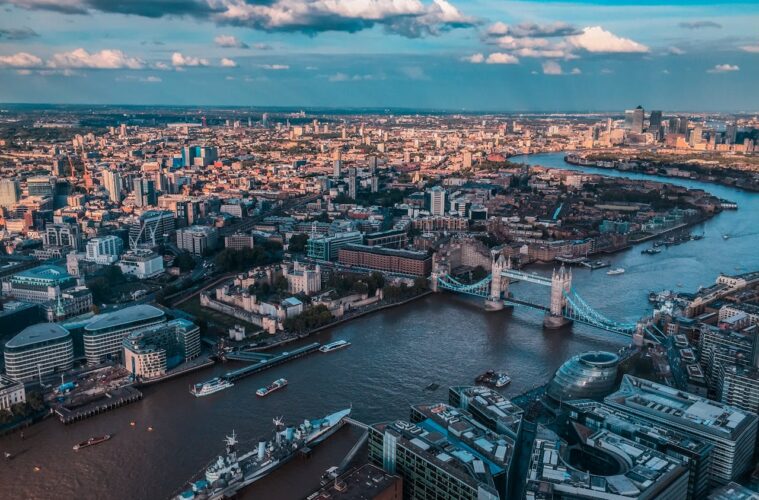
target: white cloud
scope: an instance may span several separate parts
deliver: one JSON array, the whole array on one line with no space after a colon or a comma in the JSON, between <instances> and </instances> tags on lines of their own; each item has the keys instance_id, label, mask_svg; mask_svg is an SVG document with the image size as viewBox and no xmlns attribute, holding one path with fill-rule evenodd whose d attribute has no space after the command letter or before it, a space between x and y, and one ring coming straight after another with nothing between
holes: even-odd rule
<instances>
[{"instance_id":1,"label":"white cloud","mask_svg":"<svg viewBox=\"0 0 759 500\"><path fill-rule=\"evenodd\" d=\"M215 44L220 47L233 48L237 48L246 49L250 47L242 41L231 35L219 35L214 38Z\"/></svg>"},{"instance_id":2,"label":"white cloud","mask_svg":"<svg viewBox=\"0 0 759 500\"><path fill-rule=\"evenodd\" d=\"M755 45L749 45L739 47L743 50L743 51L751 53L759 53L759 44Z\"/></svg>"},{"instance_id":3,"label":"white cloud","mask_svg":"<svg viewBox=\"0 0 759 500\"><path fill-rule=\"evenodd\" d=\"M617 36L599 26L584 27L582 34L567 37L566 40L572 46L593 53L645 53L649 51L648 47L630 39Z\"/></svg>"},{"instance_id":4,"label":"white cloud","mask_svg":"<svg viewBox=\"0 0 759 500\"><path fill-rule=\"evenodd\" d=\"M171 59L172 65L177 68L190 66L194 67L201 66L208 66L209 62L207 59L188 56L184 56L181 52L174 52Z\"/></svg>"},{"instance_id":5,"label":"white cloud","mask_svg":"<svg viewBox=\"0 0 759 500\"><path fill-rule=\"evenodd\" d=\"M611 69L607 68L603 68L600 72L601 74L606 75L612 74L615 72Z\"/></svg>"},{"instance_id":6,"label":"white cloud","mask_svg":"<svg viewBox=\"0 0 759 500\"><path fill-rule=\"evenodd\" d=\"M350 75L340 72L334 74L327 77L328 81L333 82L358 81L366 81L380 79L385 79L381 74L379 78L374 75L368 74L358 74Z\"/></svg>"},{"instance_id":7,"label":"white cloud","mask_svg":"<svg viewBox=\"0 0 759 500\"><path fill-rule=\"evenodd\" d=\"M72 51L54 54L47 62L47 66L51 68L64 69L85 69L144 69L144 62L140 59L133 57L129 57L120 50L106 49L96 52L90 53L81 47Z\"/></svg>"},{"instance_id":8,"label":"white cloud","mask_svg":"<svg viewBox=\"0 0 759 500\"><path fill-rule=\"evenodd\" d=\"M475 64L479 64L484 62L485 60L485 56L481 53L477 53L462 58L462 61L469 62Z\"/></svg>"},{"instance_id":9,"label":"white cloud","mask_svg":"<svg viewBox=\"0 0 759 500\"><path fill-rule=\"evenodd\" d=\"M160 77L154 76L151 75L140 79L141 82L150 83L159 83L163 81Z\"/></svg>"},{"instance_id":10,"label":"white cloud","mask_svg":"<svg viewBox=\"0 0 759 500\"><path fill-rule=\"evenodd\" d=\"M234 60L227 58L222 58L220 61L221 66L224 67L230 68L234 68L238 66L236 62Z\"/></svg>"},{"instance_id":11,"label":"white cloud","mask_svg":"<svg viewBox=\"0 0 759 500\"><path fill-rule=\"evenodd\" d=\"M29 68L34 67L38 67L42 65L42 60L35 55L24 52L20 52L15 54L6 56L0 56L0 67Z\"/></svg>"},{"instance_id":12,"label":"white cloud","mask_svg":"<svg viewBox=\"0 0 759 500\"><path fill-rule=\"evenodd\" d=\"M171 66L170 66L164 62L160 61L159 61L152 64L151 67L154 69L165 71L171 69Z\"/></svg>"},{"instance_id":13,"label":"white cloud","mask_svg":"<svg viewBox=\"0 0 759 500\"><path fill-rule=\"evenodd\" d=\"M543 74L550 75L561 75L563 72L561 67L559 63L555 61L545 61L542 65Z\"/></svg>"},{"instance_id":14,"label":"white cloud","mask_svg":"<svg viewBox=\"0 0 759 500\"><path fill-rule=\"evenodd\" d=\"M674 46L667 48L667 53L674 55L683 55L687 52L686 51L678 47Z\"/></svg>"},{"instance_id":15,"label":"white cloud","mask_svg":"<svg viewBox=\"0 0 759 500\"><path fill-rule=\"evenodd\" d=\"M575 67L575 68L572 69L570 74L575 75L583 74L580 68Z\"/></svg>"},{"instance_id":16,"label":"white cloud","mask_svg":"<svg viewBox=\"0 0 759 500\"><path fill-rule=\"evenodd\" d=\"M290 69L290 65L280 64L263 64L265 65L260 65L261 68L269 70L286 70Z\"/></svg>"},{"instance_id":17,"label":"white cloud","mask_svg":"<svg viewBox=\"0 0 759 500\"><path fill-rule=\"evenodd\" d=\"M259 50L272 50L273 47L271 45L264 43L255 43L253 46L254 49Z\"/></svg>"},{"instance_id":18,"label":"white cloud","mask_svg":"<svg viewBox=\"0 0 759 500\"><path fill-rule=\"evenodd\" d=\"M706 71L712 73L736 72L740 70L739 66L735 65L727 64L719 64Z\"/></svg>"},{"instance_id":19,"label":"white cloud","mask_svg":"<svg viewBox=\"0 0 759 500\"><path fill-rule=\"evenodd\" d=\"M518 64L520 59L510 54L504 53L500 53L496 52L489 55L486 60L486 64Z\"/></svg>"}]
</instances>

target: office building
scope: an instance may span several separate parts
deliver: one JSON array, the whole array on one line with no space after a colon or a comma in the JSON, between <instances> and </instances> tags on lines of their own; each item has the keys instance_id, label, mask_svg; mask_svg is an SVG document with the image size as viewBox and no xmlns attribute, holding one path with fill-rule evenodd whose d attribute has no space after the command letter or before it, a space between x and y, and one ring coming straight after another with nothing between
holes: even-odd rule
<instances>
[{"instance_id":1,"label":"office building","mask_svg":"<svg viewBox=\"0 0 759 500\"><path fill-rule=\"evenodd\" d=\"M255 241L254 237L250 234L242 233L237 233L225 237L225 248L236 250L241 250L245 248L253 248L255 245Z\"/></svg>"},{"instance_id":2,"label":"office building","mask_svg":"<svg viewBox=\"0 0 759 500\"><path fill-rule=\"evenodd\" d=\"M432 267L432 258L430 253L422 251L403 250L356 244L349 244L339 249L338 260L341 265L362 269L375 270L411 276L420 276L425 277L430 275Z\"/></svg>"},{"instance_id":3,"label":"office building","mask_svg":"<svg viewBox=\"0 0 759 500\"><path fill-rule=\"evenodd\" d=\"M625 375L618 391L606 397L604 402L612 407L671 429L691 435L700 440L714 445L710 469L710 485L714 486L727 483L739 477L751 468L757 431L757 416L734 407L629 375Z\"/></svg>"},{"instance_id":4,"label":"office building","mask_svg":"<svg viewBox=\"0 0 759 500\"><path fill-rule=\"evenodd\" d=\"M372 464L365 464L356 469L351 469L347 472L335 478L335 481L331 481L312 494L308 496L308 500L403 500L403 481L401 477L389 474L380 468Z\"/></svg>"},{"instance_id":5,"label":"office building","mask_svg":"<svg viewBox=\"0 0 759 500\"><path fill-rule=\"evenodd\" d=\"M172 212L168 211L150 210L131 220L129 226L129 244L132 249L142 246L153 247L163 244L175 229L175 220Z\"/></svg>"},{"instance_id":6,"label":"office building","mask_svg":"<svg viewBox=\"0 0 759 500\"><path fill-rule=\"evenodd\" d=\"M4 348L5 371L7 376L16 381L31 381L39 377L68 370L73 367L73 342L70 332L61 326L53 323L41 323L27 327L7 342Z\"/></svg>"},{"instance_id":7,"label":"office building","mask_svg":"<svg viewBox=\"0 0 759 500\"><path fill-rule=\"evenodd\" d=\"M123 352L123 341L132 332L162 323L166 321L165 312L152 306L142 304L124 308L116 311L95 316L84 326L83 335L84 354L89 365L96 365L111 360L121 360Z\"/></svg>"},{"instance_id":8,"label":"office building","mask_svg":"<svg viewBox=\"0 0 759 500\"><path fill-rule=\"evenodd\" d=\"M117 236L111 235L89 239L87 243L85 251L85 260L102 265L108 265L116 262L123 251L123 240Z\"/></svg>"},{"instance_id":9,"label":"office building","mask_svg":"<svg viewBox=\"0 0 759 500\"><path fill-rule=\"evenodd\" d=\"M397 474L403 478L403 498L454 498L460 500L498 500L507 496L515 454L513 440L509 437L486 430L474 421L468 413L444 404L431 405L420 405L412 407L411 422L400 420L390 423L375 424L369 427L369 461L391 474Z\"/></svg>"},{"instance_id":10,"label":"office building","mask_svg":"<svg viewBox=\"0 0 759 500\"><path fill-rule=\"evenodd\" d=\"M13 405L26 402L24 384L4 375L0 375L0 410L10 411Z\"/></svg>"},{"instance_id":11,"label":"office building","mask_svg":"<svg viewBox=\"0 0 759 500\"><path fill-rule=\"evenodd\" d=\"M759 369L753 366L740 366L733 364L720 364L717 379L717 385L718 389L716 397L721 402L755 414L759 414Z\"/></svg>"},{"instance_id":12,"label":"office building","mask_svg":"<svg viewBox=\"0 0 759 500\"><path fill-rule=\"evenodd\" d=\"M353 200L357 199L356 198L357 190L357 169L351 166L348 170L348 182L347 180L348 188L348 197Z\"/></svg>"},{"instance_id":13,"label":"office building","mask_svg":"<svg viewBox=\"0 0 759 500\"><path fill-rule=\"evenodd\" d=\"M406 230L402 229L392 229L390 230L371 233L367 233L364 237L364 243L368 246L379 246L387 248L393 248L400 249L405 248L408 244L408 235Z\"/></svg>"},{"instance_id":14,"label":"office building","mask_svg":"<svg viewBox=\"0 0 759 500\"><path fill-rule=\"evenodd\" d=\"M563 404L570 422L584 426L593 432L604 429L669 456L680 458L689 469L688 490L688 500L701 500L709 490L709 473L711 462L712 445L684 432L678 431L656 423L645 420L602 403L586 399L573 401Z\"/></svg>"},{"instance_id":15,"label":"office building","mask_svg":"<svg viewBox=\"0 0 759 500\"><path fill-rule=\"evenodd\" d=\"M46 224L45 231L42 235L45 247L60 247L68 249L72 249L78 251L82 249L82 240L81 231L78 225L74 223L58 223L54 224Z\"/></svg>"},{"instance_id":16,"label":"office building","mask_svg":"<svg viewBox=\"0 0 759 500\"><path fill-rule=\"evenodd\" d=\"M664 454L605 430L599 430L589 434L580 434L580 440L571 453L568 444L552 431L539 424L530 456L524 495L526 500L579 499L613 500L626 499L648 500L661 499L683 499L687 497L688 471L680 459Z\"/></svg>"},{"instance_id":17,"label":"office building","mask_svg":"<svg viewBox=\"0 0 759 500\"><path fill-rule=\"evenodd\" d=\"M167 322L134 331L123 340L124 358L124 366L136 378L142 380L149 380L163 376L168 371L199 356L201 351L199 327L188 320L182 319L176 319Z\"/></svg>"},{"instance_id":18,"label":"office building","mask_svg":"<svg viewBox=\"0 0 759 500\"><path fill-rule=\"evenodd\" d=\"M10 207L18 203L21 196L21 192L19 182L14 179L2 179L0 182L0 207Z\"/></svg>"},{"instance_id":19,"label":"office building","mask_svg":"<svg viewBox=\"0 0 759 500\"><path fill-rule=\"evenodd\" d=\"M449 387L449 403L453 406L466 411L471 414L473 418L495 433L508 435L518 442L521 433L523 418L523 410L494 390L483 386Z\"/></svg>"},{"instance_id":20,"label":"office building","mask_svg":"<svg viewBox=\"0 0 759 500\"><path fill-rule=\"evenodd\" d=\"M327 260L332 261L337 260L339 254L339 250L349 244L361 244L363 238L361 233L357 231L350 231L348 232L337 233L332 236L316 237L309 238L307 245L307 253L308 257L320 260Z\"/></svg>"},{"instance_id":21,"label":"office building","mask_svg":"<svg viewBox=\"0 0 759 500\"><path fill-rule=\"evenodd\" d=\"M38 197L53 197L55 194L56 178L48 176L39 176L35 177L30 177L27 181L27 191L29 196Z\"/></svg>"},{"instance_id":22,"label":"office building","mask_svg":"<svg viewBox=\"0 0 759 500\"><path fill-rule=\"evenodd\" d=\"M341 178L342 158L342 153L340 149L335 149L333 152L333 177L337 179Z\"/></svg>"},{"instance_id":23,"label":"office building","mask_svg":"<svg viewBox=\"0 0 759 500\"><path fill-rule=\"evenodd\" d=\"M3 287L7 294L12 296L21 301L41 304L50 301L55 301L59 299L62 291L72 288L77 285L76 279L69 275L63 267L50 265L42 265L13 274Z\"/></svg>"},{"instance_id":24,"label":"office building","mask_svg":"<svg viewBox=\"0 0 759 500\"><path fill-rule=\"evenodd\" d=\"M109 200L117 204L121 202L122 198L122 194L124 187L122 178L118 171L111 170L104 170L102 174L104 188L108 191Z\"/></svg>"},{"instance_id":25,"label":"office building","mask_svg":"<svg viewBox=\"0 0 759 500\"><path fill-rule=\"evenodd\" d=\"M435 186L428 191L429 201L429 207L430 213L434 216L441 216L445 215L446 199L446 190L439 186Z\"/></svg>"},{"instance_id":26,"label":"office building","mask_svg":"<svg viewBox=\"0 0 759 500\"><path fill-rule=\"evenodd\" d=\"M136 249L125 252L118 263L118 265L123 273L132 275L140 279L145 279L159 275L164 272L164 265L162 257L151 250L145 249Z\"/></svg>"},{"instance_id":27,"label":"office building","mask_svg":"<svg viewBox=\"0 0 759 500\"><path fill-rule=\"evenodd\" d=\"M134 181L134 188L133 188L135 204L138 207L156 206L158 201L155 186L155 182L153 179L137 178Z\"/></svg>"},{"instance_id":28,"label":"office building","mask_svg":"<svg viewBox=\"0 0 759 500\"><path fill-rule=\"evenodd\" d=\"M176 231L177 239L177 246L180 250L184 250L192 254L200 256L204 255L208 252L216 248L218 236L217 230L213 227L196 225L180 229Z\"/></svg>"}]
</instances>

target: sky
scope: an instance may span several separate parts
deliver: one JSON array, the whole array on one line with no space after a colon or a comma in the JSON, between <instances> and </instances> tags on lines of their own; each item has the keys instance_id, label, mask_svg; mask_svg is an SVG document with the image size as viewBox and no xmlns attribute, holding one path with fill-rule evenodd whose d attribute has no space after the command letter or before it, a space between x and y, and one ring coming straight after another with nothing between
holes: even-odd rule
<instances>
[{"instance_id":1,"label":"sky","mask_svg":"<svg viewBox=\"0 0 759 500\"><path fill-rule=\"evenodd\" d=\"M759 0L616 0L537 0L523 1L491 0L0 0L0 102L111 104L141 104L399 108L475 111L616 111L637 106L674 111L759 111Z\"/></svg>"}]
</instances>

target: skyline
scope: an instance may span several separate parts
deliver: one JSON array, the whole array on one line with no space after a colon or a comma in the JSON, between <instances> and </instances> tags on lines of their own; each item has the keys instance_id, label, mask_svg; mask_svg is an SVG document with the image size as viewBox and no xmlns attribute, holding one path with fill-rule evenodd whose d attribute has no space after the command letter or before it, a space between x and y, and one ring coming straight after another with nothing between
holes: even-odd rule
<instances>
[{"instance_id":1,"label":"skyline","mask_svg":"<svg viewBox=\"0 0 759 500\"><path fill-rule=\"evenodd\" d=\"M205 0L109 3L92 0L71 0L62 3L43 0L7 0L0 2L6 14L0 24L0 101L11 103L102 104L356 108L404 108L460 111L539 112L619 110L642 103L648 109L719 111L755 111L759 105L752 83L759 80L759 37L753 28L759 20L759 6L748 1L704 2L647 1L644 6L589 1L530 1L499 3L486 0L377 1L271 0L246 4L241 0Z\"/></svg>"}]
</instances>

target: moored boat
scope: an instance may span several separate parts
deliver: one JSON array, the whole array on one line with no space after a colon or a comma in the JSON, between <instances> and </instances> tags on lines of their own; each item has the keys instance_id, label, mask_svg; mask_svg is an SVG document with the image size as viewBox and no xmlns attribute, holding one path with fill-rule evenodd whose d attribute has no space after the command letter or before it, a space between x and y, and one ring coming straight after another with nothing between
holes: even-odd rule
<instances>
[{"instance_id":1,"label":"moored boat","mask_svg":"<svg viewBox=\"0 0 759 500\"><path fill-rule=\"evenodd\" d=\"M623 268L617 268L610 270L605 274L610 275L619 275L625 273L625 269Z\"/></svg>"},{"instance_id":2,"label":"moored boat","mask_svg":"<svg viewBox=\"0 0 759 500\"><path fill-rule=\"evenodd\" d=\"M218 377L217 377L205 382L196 384L191 387L190 391L195 397L200 397L212 394L233 386L234 385L231 381Z\"/></svg>"}]
</instances>

